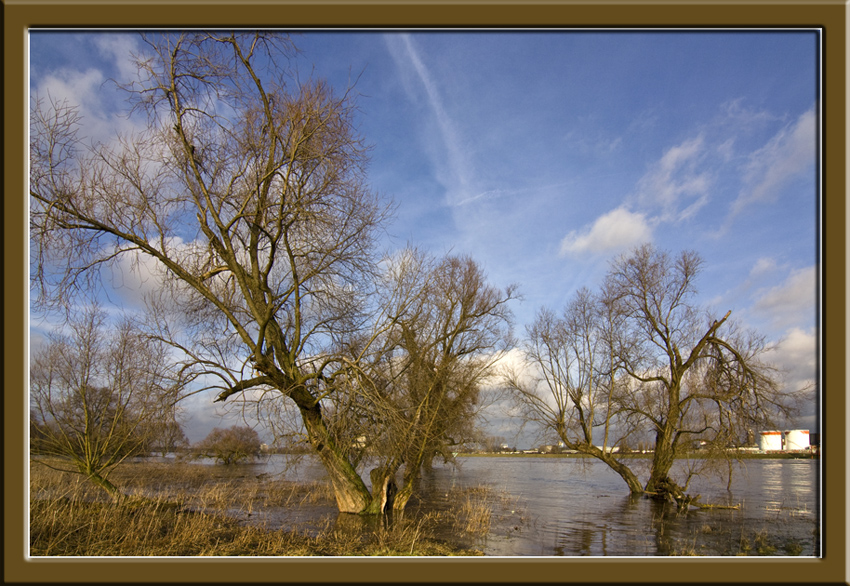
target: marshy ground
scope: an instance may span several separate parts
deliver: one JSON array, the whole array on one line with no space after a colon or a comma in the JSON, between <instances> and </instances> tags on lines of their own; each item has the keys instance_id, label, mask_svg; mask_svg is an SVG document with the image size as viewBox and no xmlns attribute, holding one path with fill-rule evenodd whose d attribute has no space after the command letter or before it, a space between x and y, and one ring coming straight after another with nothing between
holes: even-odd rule
<instances>
[{"instance_id":1,"label":"marshy ground","mask_svg":"<svg viewBox=\"0 0 850 586\"><path fill-rule=\"evenodd\" d=\"M627 519L608 519L598 502L569 501L570 508L589 506L586 516L579 512L572 522L547 524L547 516L529 513L530 492L500 490L487 483L464 486L453 481L444 484L438 496L420 504L414 497L404 515L374 518L338 514L330 487L325 481L290 481L291 475L259 473L260 467L207 465L189 461L159 461L153 459L121 464L109 477L126 495L118 504L79 475L55 471L37 463L30 466L30 555L35 556L466 556L497 555L622 555L622 551L634 551L633 555L687 556L782 556L817 555L819 550L818 525L804 503L790 502L772 507L757 522L740 522L740 511L679 512L672 508L645 504L652 512L639 534L651 543L622 543L614 552L592 547L601 538L612 547L629 536L613 526ZM530 543L554 541L554 549L520 549L516 544L531 539ZM811 525L811 535L789 532L791 524ZM472 469L465 475L476 479Z\"/></svg>"},{"instance_id":2,"label":"marshy ground","mask_svg":"<svg viewBox=\"0 0 850 586\"><path fill-rule=\"evenodd\" d=\"M39 464L31 465L30 492L30 555L37 556L418 556L483 555L480 551L459 545L465 538L487 533L490 527L491 507L494 495L486 488L459 489L452 499L458 505L450 510L398 516L388 523L386 519L362 519L353 515L330 515L322 525L285 526L263 519L262 511L310 507L335 507L329 485L321 482L296 483L265 476L256 477L239 468L181 463L146 462L122 464L109 478L127 494L118 504L79 475L56 471ZM436 536L451 533L458 538L448 541Z\"/></svg>"}]
</instances>

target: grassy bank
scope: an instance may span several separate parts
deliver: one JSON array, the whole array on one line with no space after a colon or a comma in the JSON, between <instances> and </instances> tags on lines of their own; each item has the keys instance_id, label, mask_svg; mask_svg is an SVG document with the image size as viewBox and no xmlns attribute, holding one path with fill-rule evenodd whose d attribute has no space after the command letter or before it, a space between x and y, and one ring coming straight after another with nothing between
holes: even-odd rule
<instances>
[{"instance_id":1,"label":"grassy bank","mask_svg":"<svg viewBox=\"0 0 850 586\"><path fill-rule=\"evenodd\" d=\"M277 480L258 479L234 468L178 463L134 463L120 466L110 478L128 494L118 505L79 476L55 471L37 464L31 466L30 501L30 543L32 556L423 556L482 555L477 551L465 549L434 537L435 528L451 525L461 534L485 530L489 514L485 500L470 492L455 511L398 519L391 523L343 515L344 521L330 519L319 529L274 528L263 522L249 524L241 520L262 508L333 504L331 491L325 483L300 484Z\"/></svg>"}]
</instances>

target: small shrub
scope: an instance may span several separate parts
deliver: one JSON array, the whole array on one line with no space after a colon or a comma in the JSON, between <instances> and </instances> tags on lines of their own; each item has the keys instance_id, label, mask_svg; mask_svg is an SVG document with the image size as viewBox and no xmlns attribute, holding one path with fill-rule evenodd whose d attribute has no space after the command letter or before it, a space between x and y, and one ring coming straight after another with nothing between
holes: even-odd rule
<instances>
[{"instance_id":1,"label":"small shrub","mask_svg":"<svg viewBox=\"0 0 850 586\"><path fill-rule=\"evenodd\" d=\"M261 442L257 432L252 428L245 426L234 426L226 429L214 428L209 435L194 447L197 454L211 456L223 464L228 465L256 458L260 451Z\"/></svg>"}]
</instances>

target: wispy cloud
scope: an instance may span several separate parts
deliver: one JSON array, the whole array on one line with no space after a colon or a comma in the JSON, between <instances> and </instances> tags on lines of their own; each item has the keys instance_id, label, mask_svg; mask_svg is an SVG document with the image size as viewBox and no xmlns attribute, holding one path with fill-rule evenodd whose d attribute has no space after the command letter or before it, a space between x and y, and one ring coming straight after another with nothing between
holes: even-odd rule
<instances>
[{"instance_id":1,"label":"wispy cloud","mask_svg":"<svg viewBox=\"0 0 850 586\"><path fill-rule=\"evenodd\" d=\"M143 128L143 123L117 113L125 108L124 96L108 87L111 79L121 82L129 81L137 70L130 60L129 52L138 47L137 37L125 34L95 34L76 42L91 43L105 60L100 68L89 67L79 68L64 67L50 72L41 77L33 88L34 97L59 103L65 101L68 105L78 107L84 134L96 142L111 142L115 137L116 132L127 133Z\"/></svg>"},{"instance_id":2,"label":"wispy cloud","mask_svg":"<svg viewBox=\"0 0 850 586\"><path fill-rule=\"evenodd\" d=\"M621 150L623 143L623 136L611 136L604 132L599 130L589 130L579 119L578 123L580 127L570 131L565 135L564 140L570 148L575 150L582 154L603 157L607 157Z\"/></svg>"},{"instance_id":3,"label":"wispy cloud","mask_svg":"<svg viewBox=\"0 0 850 586\"><path fill-rule=\"evenodd\" d=\"M709 124L705 124L690 137L666 149L637 182L633 191L616 210L607 213L582 229L571 231L561 243L561 254L580 254L591 251L607 252L650 238L653 228L661 224L672 224L693 220L704 211L713 197L723 201L725 188L717 179L721 177L741 191L730 205L725 221L715 210L707 221L716 221L720 228L710 234L720 236L728 230L734 218L749 205L774 202L788 183L813 168L816 152L816 119L813 107L792 123L786 125L757 148L741 152L748 131L779 120L776 115L746 108L740 99L723 104L717 117Z\"/></svg>"},{"instance_id":4,"label":"wispy cloud","mask_svg":"<svg viewBox=\"0 0 850 586\"><path fill-rule=\"evenodd\" d=\"M693 217L699 209L707 203L712 181L710 174L701 164L706 151L706 140L700 135L669 148L638 182L635 199L641 207L655 210L660 221L672 221L683 220Z\"/></svg>"},{"instance_id":5,"label":"wispy cloud","mask_svg":"<svg viewBox=\"0 0 850 586\"><path fill-rule=\"evenodd\" d=\"M454 121L445 108L439 88L422 59L412 36L408 34L385 35L388 46L390 45L392 55L402 69L411 67L425 92L428 104L436 121L445 155L436 163L448 169L443 182L449 193L450 205L455 198L467 199L473 183L467 159Z\"/></svg>"},{"instance_id":6,"label":"wispy cloud","mask_svg":"<svg viewBox=\"0 0 850 586\"><path fill-rule=\"evenodd\" d=\"M758 314L770 320L775 327L787 327L802 323L810 323L815 313L816 291L817 280L816 267L814 265L792 271L784 282L779 285L760 291L753 309Z\"/></svg>"},{"instance_id":7,"label":"wispy cloud","mask_svg":"<svg viewBox=\"0 0 850 586\"><path fill-rule=\"evenodd\" d=\"M132 79L137 75L138 71L134 55L141 54L138 35L118 34L100 34L92 36L93 41L101 56L116 67L118 79L127 80Z\"/></svg>"},{"instance_id":8,"label":"wispy cloud","mask_svg":"<svg viewBox=\"0 0 850 586\"><path fill-rule=\"evenodd\" d=\"M778 269L776 260L770 257L762 257L757 260L750 272L749 277L752 279L757 279L769 274Z\"/></svg>"},{"instance_id":9,"label":"wispy cloud","mask_svg":"<svg viewBox=\"0 0 850 586\"><path fill-rule=\"evenodd\" d=\"M816 119L814 109L810 109L799 117L793 124L784 127L764 146L751 154L745 167L743 178L744 187L732 205L730 215L727 224L746 207L754 204L775 201L786 183L796 176L813 168L816 155Z\"/></svg>"}]
</instances>

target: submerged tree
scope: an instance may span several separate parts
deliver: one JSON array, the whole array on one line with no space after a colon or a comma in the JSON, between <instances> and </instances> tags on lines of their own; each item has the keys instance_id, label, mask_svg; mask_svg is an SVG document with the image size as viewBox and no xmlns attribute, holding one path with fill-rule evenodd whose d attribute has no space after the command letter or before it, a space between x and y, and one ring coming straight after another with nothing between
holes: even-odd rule
<instances>
[{"instance_id":1,"label":"submerged tree","mask_svg":"<svg viewBox=\"0 0 850 586\"><path fill-rule=\"evenodd\" d=\"M793 393L780 390L776 369L764 360L769 348L762 336L742 330L729 320L732 311L716 317L694 304L695 281L702 263L696 254L688 251L674 258L648 244L614 261L599 296L581 292L560 319L545 310L528 332L527 355L542 375L530 381L515 375L508 380L527 416L555 431L568 446L603 460L623 477L632 492L667 498L685 499L684 490L669 476L674 460L689 451L698 438L712 445L733 446L748 428L768 425L775 417L789 415L793 407ZM624 439L639 432L654 436L652 466L643 485L631 469L603 447L621 445ZM602 437L603 450L592 447L593 437Z\"/></svg>"},{"instance_id":2,"label":"submerged tree","mask_svg":"<svg viewBox=\"0 0 850 586\"><path fill-rule=\"evenodd\" d=\"M33 351L30 372L31 422L33 459L50 467L81 474L116 498L120 496L120 489L107 479L112 469L128 457L146 453L155 438L158 420L170 418L180 391L167 367L165 345L148 340L126 320L110 332L104 311L92 306L71 322L69 335L54 333L45 344Z\"/></svg>"},{"instance_id":3,"label":"submerged tree","mask_svg":"<svg viewBox=\"0 0 850 586\"><path fill-rule=\"evenodd\" d=\"M561 316L546 308L541 309L527 331L524 354L538 375L529 380L524 368L515 368L507 372L507 383L524 417L556 435L566 448L600 459L621 476L633 493L643 492L643 488L636 474L618 458L615 452L626 446L631 435L636 432L634 419L618 400L626 383L619 355L625 344L622 317L600 298L583 288L566 307Z\"/></svg>"},{"instance_id":4,"label":"submerged tree","mask_svg":"<svg viewBox=\"0 0 850 586\"><path fill-rule=\"evenodd\" d=\"M350 370L348 392L337 395L346 405L337 405L337 410L347 415L339 429L347 434L346 442L356 445L361 454L371 456L378 464L371 472L373 507L383 510L389 503L397 510L404 508L412 495L422 469L430 467L436 457L450 462L457 447L476 436L474 425L482 388L493 374L493 367L511 343L511 314L507 304L516 295L514 286L503 291L487 283L484 273L475 261L467 257L449 256L436 260L416 250L406 250L389 260L383 296L378 299L383 311L369 340L351 347L357 367ZM402 469L404 478L393 499L396 474Z\"/></svg>"}]
</instances>

